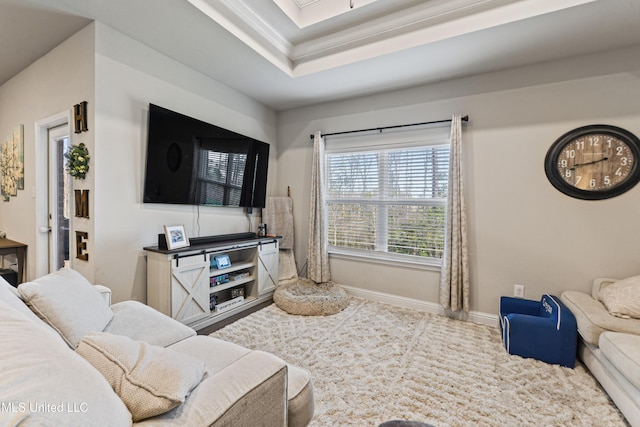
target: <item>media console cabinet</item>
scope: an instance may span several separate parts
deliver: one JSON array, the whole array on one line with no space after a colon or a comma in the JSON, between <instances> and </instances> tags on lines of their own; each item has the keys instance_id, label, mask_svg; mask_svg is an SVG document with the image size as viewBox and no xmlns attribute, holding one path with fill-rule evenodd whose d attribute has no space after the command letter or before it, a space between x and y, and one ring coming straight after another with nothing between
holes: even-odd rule
<instances>
[{"instance_id":1,"label":"media console cabinet","mask_svg":"<svg viewBox=\"0 0 640 427\"><path fill-rule=\"evenodd\" d=\"M147 304L161 312L197 330L207 327L269 300L272 296L278 282L279 238L229 235L217 237L192 239L192 244L188 247L173 250L163 249L158 246L144 247L147 254Z\"/></svg>"}]
</instances>

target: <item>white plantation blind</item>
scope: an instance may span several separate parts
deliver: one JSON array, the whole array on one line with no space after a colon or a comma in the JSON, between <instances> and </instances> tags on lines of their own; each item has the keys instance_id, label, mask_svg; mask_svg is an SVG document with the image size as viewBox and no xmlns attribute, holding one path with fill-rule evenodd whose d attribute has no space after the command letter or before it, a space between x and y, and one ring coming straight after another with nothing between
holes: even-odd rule
<instances>
[{"instance_id":1,"label":"white plantation blind","mask_svg":"<svg viewBox=\"0 0 640 427\"><path fill-rule=\"evenodd\" d=\"M244 164L246 161L246 154L230 153L218 152L205 149L200 149L199 161L204 164L198 169L200 174L198 177L197 188L197 200L202 204L214 206L222 206L228 204L238 205L240 201L241 192L244 175Z\"/></svg>"},{"instance_id":2,"label":"white plantation blind","mask_svg":"<svg viewBox=\"0 0 640 427\"><path fill-rule=\"evenodd\" d=\"M444 243L445 211L448 180L449 158L449 144L442 143L433 145L388 148L354 151L326 152L326 200L328 209L329 243L331 247L359 251L370 251L396 256L420 257L441 260Z\"/></svg>"}]
</instances>

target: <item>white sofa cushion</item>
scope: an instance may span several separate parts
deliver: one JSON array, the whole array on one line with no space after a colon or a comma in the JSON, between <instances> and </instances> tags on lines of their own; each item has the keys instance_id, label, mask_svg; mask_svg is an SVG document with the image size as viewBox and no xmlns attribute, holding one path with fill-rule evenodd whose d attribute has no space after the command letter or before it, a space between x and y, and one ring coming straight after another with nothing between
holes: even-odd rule
<instances>
[{"instance_id":1,"label":"white sofa cushion","mask_svg":"<svg viewBox=\"0 0 640 427\"><path fill-rule=\"evenodd\" d=\"M207 368L213 367L216 371L211 373L191 393L185 403L168 412L142 421L138 425L151 427L166 426L197 427L216 425L225 426L287 426L287 366L285 362L273 355L259 351L250 351L234 345L224 347L232 352L234 357L226 357L225 351L219 351L218 345L226 342L199 335L179 342L171 347L177 351L191 353L195 358L203 354L208 361ZM213 358L206 355L208 349L224 358L223 363L216 363ZM239 350L234 352L234 346Z\"/></svg>"},{"instance_id":2,"label":"white sofa cushion","mask_svg":"<svg viewBox=\"0 0 640 427\"><path fill-rule=\"evenodd\" d=\"M624 319L611 315L603 304L603 303L595 299L591 295L578 291L564 291L561 296L562 302L569 308L576 318L579 333L585 341L597 346L600 335L604 332L609 331L624 332L634 334L640 334L640 319Z\"/></svg>"},{"instance_id":3,"label":"white sofa cushion","mask_svg":"<svg viewBox=\"0 0 640 427\"><path fill-rule=\"evenodd\" d=\"M113 313L98 290L79 273L70 269L64 268L56 272L49 274L33 281L19 285L18 290L26 303L31 309L35 313L57 331L71 347L75 349L82 338L89 332L102 331L113 317Z\"/></svg>"},{"instance_id":4,"label":"white sofa cushion","mask_svg":"<svg viewBox=\"0 0 640 427\"><path fill-rule=\"evenodd\" d=\"M205 362L209 371L213 374L217 374L226 370L235 363L249 356L254 357L256 352L241 346L209 336L198 335L175 344L171 348L191 355ZM287 382L286 389L288 420L289 426L304 425L312 418L314 409L313 398L313 388L310 374L306 370L287 364Z\"/></svg>"},{"instance_id":5,"label":"white sofa cushion","mask_svg":"<svg viewBox=\"0 0 640 427\"><path fill-rule=\"evenodd\" d=\"M82 339L76 351L92 364L106 379L130 411L135 422L166 412L183 403L189 394L202 380L206 371L204 363L193 357L170 349L151 345L142 341L136 341L124 336L100 332L89 334Z\"/></svg>"},{"instance_id":6,"label":"white sofa cushion","mask_svg":"<svg viewBox=\"0 0 640 427\"><path fill-rule=\"evenodd\" d=\"M0 300L5 302L18 311L23 314L35 324L42 327L53 336L62 342L64 342L60 335L31 311L21 298L17 289L0 277Z\"/></svg>"},{"instance_id":7,"label":"white sofa cushion","mask_svg":"<svg viewBox=\"0 0 640 427\"><path fill-rule=\"evenodd\" d=\"M0 425L5 426L23 425L84 427L89 426L102 427L131 425L131 415L123 403L113 391L105 379L88 363L81 357L73 352L55 333L50 333L4 301L0 301L0 369L1 375L0 400L4 408L0 413Z\"/></svg>"},{"instance_id":8,"label":"white sofa cushion","mask_svg":"<svg viewBox=\"0 0 640 427\"><path fill-rule=\"evenodd\" d=\"M204 362L207 367L208 372L212 374L220 371L232 364L237 360L251 352L249 349L230 342L202 335L198 335L191 338L179 342L171 346L172 349L196 358Z\"/></svg>"},{"instance_id":9,"label":"white sofa cushion","mask_svg":"<svg viewBox=\"0 0 640 427\"><path fill-rule=\"evenodd\" d=\"M610 313L615 316L623 318L640 318L640 275L617 281L607 286L603 286L599 293L599 298L604 304Z\"/></svg>"},{"instance_id":10,"label":"white sofa cushion","mask_svg":"<svg viewBox=\"0 0 640 427\"><path fill-rule=\"evenodd\" d=\"M624 375L626 379L640 390L640 336L622 333L610 332L605 332L600 336L599 345L601 351L613 365Z\"/></svg>"},{"instance_id":11,"label":"white sofa cushion","mask_svg":"<svg viewBox=\"0 0 640 427\"><path fill-rule=\"evenodd\" d=\"M305 425L313 417L314 409L313 387L310 373L304 369L288 364L288 371L287 395L288 403L288 426L294 426Z\"/></svg>"},{"instance_id":12,"label":"white sofa cushion","mask_svg":"<svg viewBox=\"0 0 640 427\"><path fill-rule=\"evenodd\" d=\"M194 330L146 305L136 301L122 301L111 306L114 316L103 332L126 336L134 340L140 340L156 346L166 347L197 334Z\"/></svg>"}]
</instances>

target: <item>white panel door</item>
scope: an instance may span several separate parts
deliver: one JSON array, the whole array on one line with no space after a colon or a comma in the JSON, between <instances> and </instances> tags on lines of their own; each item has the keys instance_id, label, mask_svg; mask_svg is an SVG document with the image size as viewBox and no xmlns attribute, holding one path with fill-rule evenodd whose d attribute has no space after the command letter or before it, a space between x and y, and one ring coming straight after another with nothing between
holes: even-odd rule
<instances>
[{"instance_id":1,"label":"white panel door","mask_svg":"<svg viewBox=\"0 0 640 427\"><path fill-rule=\"evenodd\" d=\"M209 261L207 256L201 254L192 256L182 257L172 260L171 299L171 316L175 319L186 324L199 320L210 315L209 292Z\"/></svg>"},{"instance_id":2,"label":"white panel door","mask_svg":"<svg viewBox=\"0 0 640 427\"><path fill-rule=\"evenodd\" d=\"M262 244L258 246L258 289L259 297L275 289L278 284L278 277L279 245L277 241L270 243Z\"/></svg>"}]
</instances>

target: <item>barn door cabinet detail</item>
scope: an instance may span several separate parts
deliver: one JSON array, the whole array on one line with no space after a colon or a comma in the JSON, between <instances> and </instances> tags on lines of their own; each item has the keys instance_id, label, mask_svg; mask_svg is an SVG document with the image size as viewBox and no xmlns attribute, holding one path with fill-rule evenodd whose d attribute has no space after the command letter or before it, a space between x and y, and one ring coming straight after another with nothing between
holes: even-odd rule
<instances>
[{"instance_id":1,"label":"barn door cabinet detail","mask_svg":"<svg viewBox=\"0 0 640 427\"><path fill-rule=\"evenodd\" d=\"M145 247L147 254L147 304L165 314L197 330L208 326L269 300L272 296L278 282L278 261L279 247L278 240L273 238L255 238L236 241L228 241L205 244L201 243L177 250L168 250L155 247Z\"/></svg>"}]
</instances>

